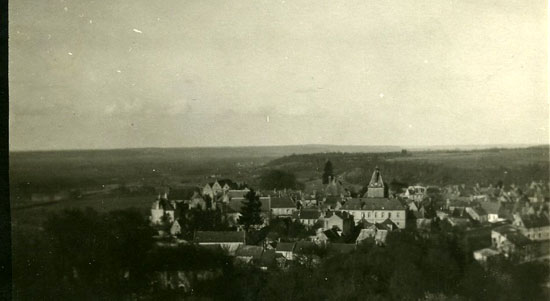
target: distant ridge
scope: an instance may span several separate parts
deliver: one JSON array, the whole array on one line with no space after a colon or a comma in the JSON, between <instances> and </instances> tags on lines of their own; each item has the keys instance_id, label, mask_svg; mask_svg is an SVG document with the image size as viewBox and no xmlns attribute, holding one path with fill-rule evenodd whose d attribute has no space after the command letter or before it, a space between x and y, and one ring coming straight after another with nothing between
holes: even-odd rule
<instances>
[{"instance_id":1,"label":"distant ridge","mask_svg":"<svg viewBox=\"0 0 550 301\"><path fill-rule=\"evenodd\" d=\"M213 146L191 147L156 147L134 148L94 149L41 150L11 150L9 154L27 154L38 153L42 154L51 153L77 154L122 153L134 154L147 153L173 153L184 154L186 153L195 155L231 157L237 156L242 157L277 157L294 154L305 154L331 152L362 153L360 152L371 153L398 152L404 149L411 151L466 150L478 150L496 148L512 148L543 147L549 145L525 144L499 144L477 145L446 145L408 146L386 145L342 145L320 144L306 144L302 145L274 145L252 146Z\"/></svg>"}]
</instances>

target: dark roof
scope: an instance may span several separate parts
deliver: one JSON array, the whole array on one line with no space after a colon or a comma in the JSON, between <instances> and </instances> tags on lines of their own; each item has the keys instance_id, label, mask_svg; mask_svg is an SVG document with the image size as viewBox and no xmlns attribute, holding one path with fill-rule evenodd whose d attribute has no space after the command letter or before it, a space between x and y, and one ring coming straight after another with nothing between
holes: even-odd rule
<instances>
[{"instance_id":1,"label":"dark roof","mask_svg":"<svg viewBox=\"0 0 550 301\"><path fill-rule=\"evenodd\" d=\"M331 243L328 247L329 251L334 251L336 252L346 254L344 253L349 253L355 250L355 244L335 243Z\"/></svg>"},{"instance_id":2,"label":"dark roof","mask_svg":"<svg viewBox=\"0 0 550 301\"><path fill-rule=\"evenodd\" d=\"M261 266L268 266L274 263L276 257L276 253L275 250L265 250L262 254L259 262Z\"/></svg>"},{"instance_id":3,"label":"dark roof","mask_svg":"<svg viewBox=\"0 0 550 301\"><path fill-rule=\"evenodd\" d=\"M195 234L194 241L199 243L203 242L204 243L208 242L215 243L234 243L238 242L245 243L245 232L243 231L196 231Z\"/></svg>"},{"instance_id":4,"label":"dark roof","mask_svg":"<svg viewBox=\"0 0 550 301\"><path fill-rule=\"evenodd\" d=\"M393 230L394 229L398 228L396 224L389 218L388 218L381 223L380 224L385 226L388 227L386 226L391 226Z\"/></svg>"},{"instance_id":5,"label":"dark roof","mask_svg":"<svg viewBox=\"0 0 550 301\"><path fill-rule=\"evenodd\" d=\"M489 202L481 202L480 205L488 214L499 214L500 204L499 202L491 202L487 201Z\"/></svg>"},{"instance_id":6,"label":"dark roof","mask_svg":"<svg viewBox=\"0 0 550 301\"><path fill-rule=\"evenodd\" d=\"M338 232L333 229L328 229L330 230L326 230L323 232L331 242L337 241L341 238L338 233Z\"/></svg>"},{"instance_id":7,"label":"dark roof","mask_svg":"<svg viewBox=\"0 0 550 301\"><path fill-rule=\"evenodd\" d=\"M315 245L316 244L310 241L299 241L296 243L295 250L297 252L302 252L308 249L309 248L313 248Z\"/></svg>"},{"instance_id":8,"label":"dark roof","mask_svg":"<svg viewBox=\"0 0 550 301\"><path fill-rule=\"evenodd\" d=\"M371 223L364 219L363 219L359 221L358 224L359 225L364 229L368 228L374 225L374 223Z\"/></svg>"},{"instance_id":9,"label":"dark roof","mask_svg":"<svg viewBox=\"0 0 550 301\"><path fill-rule=\"evenodd\" d=\"M510 225L504 225L495 228L492 230L504 236L512 243L517 246L523 246L527 245L531 243L531 241L526 237L516 228Z\"/></svg>"},{"instance_id":10,"label":"dark roof","mask_svg":"<svg viewBox=\"0 0 550 301\"><path fill-rule=\"evenodd\" d=\"M320 218L321 214L318 210L301 210L299 216L300 219L314 219L316 220Z\"/></svg>"},{"instance_id":11,"label":"dark roof","mask_svg":"<svg viewBox=\"0 0 550 301\"><path fill-rule=\"evenodd\" d=\"M237 249L235 253L235 256L249 257L253 257L255 259L260 259L260 256L261 258L263 252L263 248L259 246L247 245L242 245L237 248Z\"/></svg>"},{"instance_id":12,"label":"dark roof","mask_svg":"<svg viewBox=\"0 0 550 301\"><path fill-rule=\"evenodd\" d=\"M336 205L338 201L342 201L342 198L339 196L326 196L324 203L327 205Z\"/></svg>"},{"instance_id":13,"label":"dark roof","mask_svg":"<svg viewBox=\"0 0 550 301\"><path fill-rule=\"evenodd\" d=\"M325 216L327 218L329 218L333 216L336 216L342 219L347 219L345 218L351 217L349 215L340 211L328 211Z\"/></svg>"},{"instance_id":14,"label":"dark roof","mask_svg":"<svg viewBox=\"0 0 550 301\"><path fill-rule=\"evenodd\" d=\"M228 206L232 208L235 212L241 212L241 208L243 207L243 199L232 199L231 201L230 199ZM263 212L269 212L270 208L269 203L269 198L264 197L260 197L260 202L262 203L261 210Z\"/></svg>"},{"instance_id":15,"label":"dark roof","mask_svg":"<svg viewBox=\"0 0 550 301\"><path fill-rule=\"evenodd\" d=\"M478 214L480 216L487 215L487 212L481 207L472 207L472 210Z\"/></svg>"},{"instance_id":16,"label":"dark roof","mask_svg":"<svg viewBox=\"0 0 550 301\"><path fill-rule=\"evenodd\" d=\"M229 190L227 193L228 197L231 198L241 198L241 199L245 197L245 195L251 190Z\"/></svg>"},{"instance_id":17,"label":"dark roof","mask_svg":"<svg viewBox=\"0 0 550 301\"><path fill-rule=\"evenodd\" d=\"M542 215L530 215L522 214L520 216L523 223L526 228L534 228L545 227L550 226L550 222L546 216Z\"/></svg>"},{"instance_id":18,"label":"dark roof","mask_svg":"<svg viewBox=\"0 0 550 301\"><path fill-rule=\"evenodd\" d=\"M296 243L290 243L280 242L277 244L276 251L292 252L294 249Z\"/></svg>"},{"instance_id":19,"label":"dark roof","mask_svg":"<svg viewBox=\"0 0 550 301\"><path fill-rule=\"evenodd\" d=\"M296 206L292 200L288 197L271 197L271 208L295 208Z\"/></svg>"},{"instance_id":20,"label":"dark roof","mask_svg":"<svg viewBox=\"0 0 550 301\"><path fill-rule=\"evenodd\" d=\"M403 206L397 199L381 198L355 198L349 200L342 206L341 210L405 210Z\"/></svg>"}]
</instances>

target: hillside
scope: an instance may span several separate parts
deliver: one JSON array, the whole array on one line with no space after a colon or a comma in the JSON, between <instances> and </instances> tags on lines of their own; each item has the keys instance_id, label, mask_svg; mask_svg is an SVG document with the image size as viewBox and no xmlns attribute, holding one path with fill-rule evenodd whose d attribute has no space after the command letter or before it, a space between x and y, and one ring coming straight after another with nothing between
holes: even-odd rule
<instances>
[{"instance_id":1,"label":"hillside","mask_svg":"<svg viewBox=\"0 0 550 301\"><path fill-rule=\"evenodd\" d=\"M365 184L376 165L380 168L387 182L393 179L411 184L418 183L439 185L450 184L472 184L479 183L483 185L494 184L501 180L506 184L524 184L534 180L548 182L549 178L549 146L544 146L512 149L497 149L462 151L436 151L408 152L404 154L400 152L384 153L336 153L297 155L286 156L272 161L265 165L265 169L281 169L293 172L297 175L299 180L306 183L320 178L325 161L331 160L337 174L341 176L346 182L353 184Z\"/></svg>"}]
</instances>

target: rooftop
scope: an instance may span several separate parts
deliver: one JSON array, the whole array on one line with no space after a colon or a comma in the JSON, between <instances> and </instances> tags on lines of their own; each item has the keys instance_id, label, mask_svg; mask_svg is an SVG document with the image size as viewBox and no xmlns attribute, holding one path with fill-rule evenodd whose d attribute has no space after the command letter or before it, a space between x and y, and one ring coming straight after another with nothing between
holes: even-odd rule
<instances>
[{"instance_id":1,"label":"rooftop","mask_svg":"<svg viewBox=\"0 0 550 301\"><path fill-rule=\"evenodd\" d=\"M271 208L295 208L296 206L292 200L288 197L272 197L271 200Z\"/></svg>"},{"instance_id":2,"label":"rooftop","mask_svg":"<svg viewBox=\"0 0 550 301\"><path fill-rule=\"evenodd\" d=\"M397 199L381 198L356 198L349 200L342 206L341 210L405 210L403 206Z\"/></svg>"},{"instance_id":3,"label":"rooftop","mask_svg":"<svg viewBox=\"0 0 550 301\"><path fill-rule=\"evenodd\" d=\"M296 243L290 243L280 242L277 244L276 251L281 252L292 252L294 249Z\"/></svg>"},{"instance_id":4,"label":"rooftop","mask_svg":"<svg viewBox=\"0 0 550 301\"><path fill-rule=\"evenodd\" d=\"M236 242L245 243L245 232L243 231L196 231L195 234L194 241L200 243L238 243Z\"/></svg>"}]
</instances>

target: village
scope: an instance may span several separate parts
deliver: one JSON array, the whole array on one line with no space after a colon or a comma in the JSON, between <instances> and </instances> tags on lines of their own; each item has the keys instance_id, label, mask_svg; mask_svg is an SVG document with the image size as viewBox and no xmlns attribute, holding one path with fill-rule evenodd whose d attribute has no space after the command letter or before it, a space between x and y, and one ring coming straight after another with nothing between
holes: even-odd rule
<instances>
[{"instance_id":1,"label":"village","mask_svg":"<svg viewBox=\"0 0 550 301\"><path fill-rule=\"evenodd\" d=\"M365 182L365 187L359 194L350 192L338 176L330 174L323 179L324 189L320 191L305 191L292 189L261 191L242 183L236 183L229 179L217 179L185 193L166 189L151 203L150 224L155 230L156 247L168 249L191 245L210 250L215 250L232 257L236 265L250 265L265 271L283 269L296 264L316 265L325 254L348 254L366 245L384 246L389 235L405 231L413 231L423 238L430 238L435 229L456 235L463 241L470 256L482 266L496 258L518 263L550 261L550 225L549 210L550 196L548 183L536 182L520 187L513 184L506 187L500 183L487 186L448 185L443 187L413 185L393 191L383 177L383 171L377 167ZM171 269L158 272L158 285L164 289L192 290L192 281L186 272ZM214 277L213 272L204 271L197 273L205 277Z\"/></svg>"}]
</instances>

